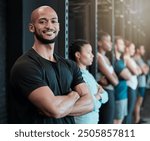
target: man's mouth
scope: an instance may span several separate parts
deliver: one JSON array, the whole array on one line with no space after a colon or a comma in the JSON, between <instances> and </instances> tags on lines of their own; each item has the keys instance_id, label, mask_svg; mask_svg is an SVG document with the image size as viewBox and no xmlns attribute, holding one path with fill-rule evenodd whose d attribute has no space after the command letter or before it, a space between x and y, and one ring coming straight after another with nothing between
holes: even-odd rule
<instances>
[{"instance_id":1,"label":"man's mouth","mask_svg":"<svg viewBox=\"0 0 150 141\"><path fill-rule=\"evenodd\" d=\"M55 31L43 31L43 33L49 36L51 36L57 32Z\"/></svg>"}]
</instances>

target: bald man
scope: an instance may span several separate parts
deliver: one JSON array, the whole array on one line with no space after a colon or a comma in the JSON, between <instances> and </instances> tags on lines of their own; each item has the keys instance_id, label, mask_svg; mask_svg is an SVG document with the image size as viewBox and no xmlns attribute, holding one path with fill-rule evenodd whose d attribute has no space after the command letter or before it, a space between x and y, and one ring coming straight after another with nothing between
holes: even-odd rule
<instances>
[{"instance_id":1,"label":"bald man","mask_svg":"<svg viewBox=\"0 0 150 141\"><path fill-rule=\"evenodd\" d=\"M82 115L92 111L94 108L92 98L86 85L82 77L81 73L79 69L75 63L69 60L65 59L54 53L54 49L55 41L59 31L59 26L58 17L55 11L51 7L47 6L41 6L33 11L31 15L31 21L29 25L29 30L33 33L34 37L34 43L31 49L28 50L28 52L19 57L13 66L11 70L11 84L13 93L12 96L13 97L14 117L12 120L12 123L37 123L60 124L74 124L74 116Z\"/></svg>"}]
</instances>

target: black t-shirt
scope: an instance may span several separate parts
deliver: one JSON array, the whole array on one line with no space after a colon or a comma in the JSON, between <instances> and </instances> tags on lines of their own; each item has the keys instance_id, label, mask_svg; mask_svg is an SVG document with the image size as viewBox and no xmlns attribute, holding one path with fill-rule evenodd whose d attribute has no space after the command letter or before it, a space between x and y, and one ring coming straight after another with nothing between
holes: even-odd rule
<instances>
[{"instance_id":1,"label":"black t-shirt","mask_svg":"<svg viewBox=\"0 0 150 141\"><path fill-rule=\"evenodd\" d=\"M80 70L75 63L69 60L63 58L55 54L54 55L56 62L57 63L49 61L43 58L37 53L33 50L35 49L30 49L30 50L19 58L18 58L13 67L12 67L10 80L12 89L12 97L14 114L13 123L42 123L63 124L74 123L74 118L70 116L67 116L59 119L47 117L40 114L39 113L37 108L29 101L27 97L31 92L39 87L43 86L47 86L53 91L54 95L65 95L72 89L77 85L84 82L81 74Z\"/></svg>"}]
</instances>

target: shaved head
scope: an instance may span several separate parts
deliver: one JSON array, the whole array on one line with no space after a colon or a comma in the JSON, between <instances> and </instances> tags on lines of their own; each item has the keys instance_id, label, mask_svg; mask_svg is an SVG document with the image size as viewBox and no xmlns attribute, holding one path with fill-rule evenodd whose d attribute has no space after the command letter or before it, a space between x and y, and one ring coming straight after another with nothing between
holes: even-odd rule
<instances>
[{"instance_id":1,"label":"shaved head","mask_svg":"<svg viewBox=\"0 0 150 141\"><path fill-rule=\"evenodd\" d=\"M33 11L31 15L31 22L29 24L29 28L30 32L34 33L34 35L35 39L39 41L44 44L47 44L54 43L58 34L59 30L59 25L58 18L57 14L54 9L49 6L41 6L34 10Z\"/></svg>"},{"instance_id":2,"label":"shaved head","mask_svg":"<svg viewBox=\"0 0 150 141\"><path fill-rule=\"evenodd\" d=\"M31 23L34 23L37 18L38 18L39 14L45 11L49 12L53 12L56 16L58 18L56 13L54 9L52 7L48 6L42 6L37 8L33 11L32 12L30 20Z\"/></svg>"}]
</instances>

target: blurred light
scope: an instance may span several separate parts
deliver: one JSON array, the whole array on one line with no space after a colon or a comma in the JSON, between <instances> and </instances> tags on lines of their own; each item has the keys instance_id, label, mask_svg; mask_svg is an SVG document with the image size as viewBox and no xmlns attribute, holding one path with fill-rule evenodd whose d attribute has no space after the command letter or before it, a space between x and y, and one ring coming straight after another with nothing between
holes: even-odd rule
<instances>
[{"instance_id":1,"label":"blurred light","mask_svg":"<svg viewBox=\"0 0 150 141\"><path fill-rule=\"evenodd\" d=\"M125 0L120 0L120 2L123 2Z\"/></svg>"},{"instance_id":2,"label":"blurred light","mask_svg":"<svg viewBox=\"0 0 150 141\"><path fill-rule=\"evenodd\" d=\"M112 6L110 6L109 9L112 10Z\"/></svg>"},{"instance_id":3,"label":"blurred light","mask_svg":"<svg viewBox=\"0 0 150 141\"><path fill-rule=\"evenodd\" d=\"M128 24L131 24L131 21L127 21Z\"/></svg>"},{"instance_id":4,"label":"blurred light","mask_svg":"<svg viewBox=\"0 0 150 141\"><path fill-rule=\"evenodd\" d=\"M121 13L120 18L124 18L124 14L123 16Z\"/></svg>"}]
</instances>

